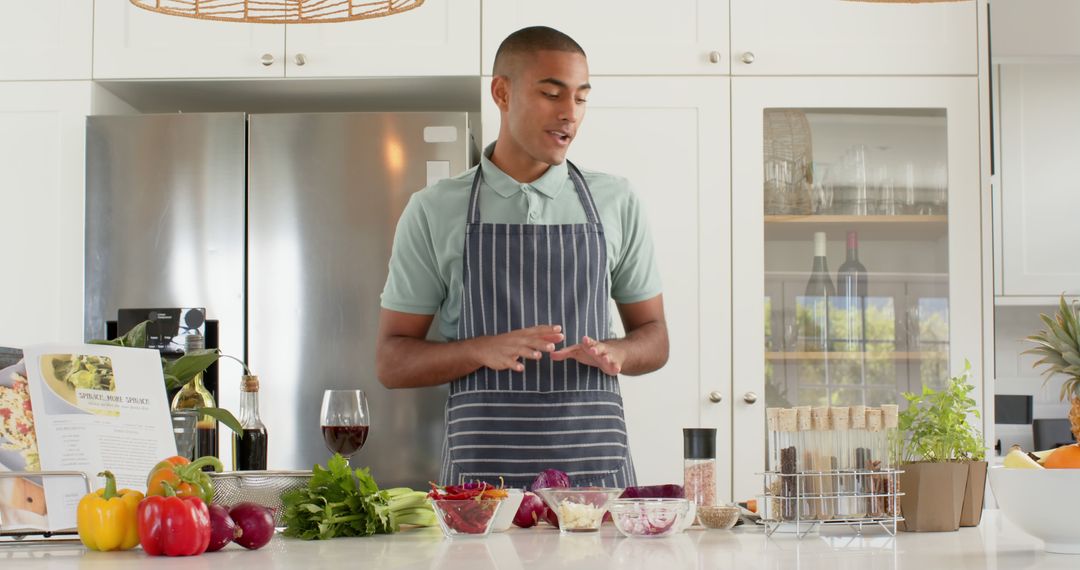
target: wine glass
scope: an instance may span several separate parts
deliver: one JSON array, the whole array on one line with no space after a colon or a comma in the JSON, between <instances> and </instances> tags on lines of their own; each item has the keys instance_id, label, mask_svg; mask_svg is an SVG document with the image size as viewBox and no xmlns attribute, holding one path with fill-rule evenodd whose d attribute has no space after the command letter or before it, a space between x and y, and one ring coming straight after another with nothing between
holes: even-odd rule
<instances>
[{"instance_id":1,"label":"wine glass","mask_svg":"<svg viewBox=\"0 0 1080 570\"><path fill-rule=\"evenodd\" d=\"M326 390L323 395L321 417L321 429L327 448L333 453L339 453L345 457L347 461L366 443L370 419L366 394L361 390Z\"/></svg>"}]
</instances>

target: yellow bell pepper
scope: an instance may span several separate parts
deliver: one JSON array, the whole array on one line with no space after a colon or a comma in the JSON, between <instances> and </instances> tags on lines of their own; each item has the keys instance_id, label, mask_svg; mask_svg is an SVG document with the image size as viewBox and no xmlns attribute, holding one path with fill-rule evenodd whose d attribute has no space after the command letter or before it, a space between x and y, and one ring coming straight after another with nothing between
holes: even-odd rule
<instances>
[{"instance_id":1,"label":"yellow bell pepper","mask_svg":"<svg viewBox=\"0 0 1080 570\"><path fill-rule=\"evenodd\" d=\"M115 477L109 470L98 474L106 479L105 488L86 495L80 501L77 508L77 528L80 539L87 548L98 551L128 550L139 544L137 521L137 506L144 497L141 492L128 489L117 491Z\"/></svg>"}]
</instances>

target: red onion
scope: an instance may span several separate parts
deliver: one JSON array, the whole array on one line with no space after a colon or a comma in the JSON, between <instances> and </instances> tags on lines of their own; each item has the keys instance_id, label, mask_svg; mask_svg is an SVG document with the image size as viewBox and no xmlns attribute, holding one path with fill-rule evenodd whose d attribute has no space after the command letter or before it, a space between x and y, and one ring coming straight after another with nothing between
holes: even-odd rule
<instances>
[{"instance_id":1,"label":"red onion","mask_svg":"<svg viewBox=\"0 0 1080 570\"><path fill-rule=\"evenodd\" d=\"M242 530L242 534L235 539L236 543L248 549L255 550L265 546L271 539L275 531L274 518L271 510L256 503L244 502L234 505L229 512L230 516Z\"/></svg>"},{"instance_id":2,"label":"red onion","mask_svg":"<svg viewBox=\"0 0 1080 570\"><path fill-rule=\"evenodd\" d=\"M544 488L563 488L571 486L569 478L567 474L561 471L553 469L546 469L538 474L532 483L529 490L533 491Z\"/></svg>"},{"instance_id":3,"label":"red onion","mask_svg":"<svg viewBox=\"0 0 1080 570\"><path fill-rule=\"evenodd\" d=\"M230 516L228 510L224 507L212 503L209 507L209 511L211 526L211 536L207 552L215 552L222 549L231 542L239 538L243 532L241 529Z\"/></svg>"},{"instance_id":4,"label":"red onion","mask_svg":"<svg viewBox=\"0 0 1080 570\"><path fill-rule=\"evenodd\" d=\"M546 507L542 499L537 495L531 492L525 492L520 506L513 519L513 524L521 528L529 528L537 524L540 520L544 518Z\"/></svg>"}]
</instances>

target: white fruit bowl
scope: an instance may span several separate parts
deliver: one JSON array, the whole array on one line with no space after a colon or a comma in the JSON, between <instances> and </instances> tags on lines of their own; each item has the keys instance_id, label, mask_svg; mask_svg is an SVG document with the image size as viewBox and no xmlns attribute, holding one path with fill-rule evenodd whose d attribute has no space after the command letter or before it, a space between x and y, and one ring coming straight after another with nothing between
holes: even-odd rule
<instances>
[{"instance_id":1,"label":"white fruit bowl","mask_svg":"<svg viewBox=\"0 0 1080 570\"><path fill-rule=\"evenodd\" d=\"M1080 485L1080 469L1013 469L1001 467L992 467L989 472L991 487L1001 510L1010 520L1026 532L1044 541L1046 552L1069 554L1080 554L1080 526L1076 520L1076 514L1080 509L1080 496L1076 493Z\"/></svg>"}]
</instances>

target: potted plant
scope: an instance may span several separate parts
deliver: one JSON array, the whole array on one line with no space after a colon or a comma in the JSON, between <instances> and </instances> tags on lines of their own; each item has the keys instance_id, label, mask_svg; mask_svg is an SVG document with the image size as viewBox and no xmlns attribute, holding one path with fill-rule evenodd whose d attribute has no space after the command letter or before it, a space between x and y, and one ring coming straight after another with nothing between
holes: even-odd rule
<instances>
[{"instance_id":1,"label":"potted plant","mask_svg":"<svg viewBox=\"0 0 1080 570\"><path fill-rule=\"evenodd\" d=\"M939 391L924 386L921 394L904 393L909 407L900 414L898 426L902 435L901 452L904 473L900 475L900 488L904 493L900 501L904 521L901 528L908 531L956 531L961 525L974 526L980 523L986 475L985 448L980 430L968 423L970 417L980 418L975 400L969 397L974 388L970 383L970 363L965 362L965 369L960 375L952 377L945 388Z\"/></svg>"},{"instance_id":2,"label":"potted plant","mask_svg":"<svg viewBox=\"0 0 1080 570\"><path fill-rule=\"evenodd\" d=\"M1035 363L1036 367L1046 365L1043 374L1046 378L1044 384L1053 376L1058 374L1066 376L1059 395L1062 402L1068 397L1071 402L1069 417L1074 438L1080 441L1080 318L1076 304L1070 309L1062 295L1057 313L1052 317L1043 314L1039 316L1047 326L1047 329L1025 339L1037 345L1024 353L1038 355L1043 357Z\"/></svg>"},{"instance_id":3,"label":"potted plant","mask_svg":"<svg viewBox=\"0 0 1080 570\"><path fill-rule=\"evenodd\" d=\"M217 349L204 349L187 353L174 360L161 359L163 375L167 393L178 390L200 373L207 369L222 356L236 360L247 370L246 364L232 356L224 355ZM124 347L145 348L147 344L147 328L150 321L142 321L125 334L115 339L107 340L90 340L91 344L106 345ZM237 434L242 434L242 426L232 413L225 408L201 408L197 410L200 414L212 417L220 422Z\"/></svg>"}]
</instances>

